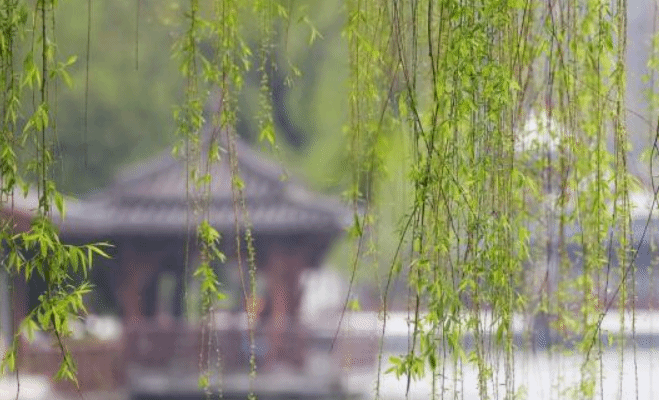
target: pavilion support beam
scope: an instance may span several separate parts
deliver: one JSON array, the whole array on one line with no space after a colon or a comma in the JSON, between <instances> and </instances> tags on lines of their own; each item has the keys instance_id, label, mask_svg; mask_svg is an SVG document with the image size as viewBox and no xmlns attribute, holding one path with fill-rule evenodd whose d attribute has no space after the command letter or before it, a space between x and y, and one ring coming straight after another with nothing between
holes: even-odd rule
<instances>
[{"instance_id":1,"label":"pavilion support beam","mask_svg":"<svg viewBox=\"0 0 659 400\"><path fill-rule=\"evenodd\" d=\"M304 358L303 347L298 341L293 346L293 339L299 339L300 329L298 322L300 301L302 296L302 289L300 283L300 277L303 271L310 266L307 252L301 248L292 248L281 245L273 245L270 249L265 271L266 277L266 287L268 299L266 303L269 310L265 312L269 317L263 322L268 342L268 349L265 362L267 367L284 362L290 363L301 368Z\"/></svg>"},{"instance_id":2,"label":"pavilion support beam","mask_svg":"<svg viewBox=\"0 0 659 400\"><path fill-rule=\"evenodd\" d=\"M151 251L144 251L130 244L126 244L121 247L120 260L121 279L118 286L117 291L119 303L123 310L125 323L130 324L138 323L144 319L144 310L142 298L145 290L157 275L160 269L161 265L167 254L165 250Z\"/></svg>"},{"instance_id":3,"label":"pavilion support beam","mask_svg":"<svg viewBox=\"0 0 659 400\"><path fill-rule=\"evenodd\" d=\"M17 331L20 324L27 315L30 310L28 310L28 305L29 301L28 294L28 286L23 275L18 275L13 277L13 286L10 291L13 325L14 334ZM9 337L10 341L13 338Z\"/></svg>"}]
</instances>

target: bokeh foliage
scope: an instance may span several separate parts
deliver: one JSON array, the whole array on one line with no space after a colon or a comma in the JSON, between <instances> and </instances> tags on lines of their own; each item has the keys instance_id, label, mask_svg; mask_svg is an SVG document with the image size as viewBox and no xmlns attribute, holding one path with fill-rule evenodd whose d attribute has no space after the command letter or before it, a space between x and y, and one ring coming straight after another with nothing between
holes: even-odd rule
<instances>
[{"instance_id":1,"label":"bokeh foliage","mask_svg":"<svg viewBox=\"0 0 659 400\"><path fill-rule=\"evenodd\" d=\"M77 61L68 69L73 88L57 92L58 141L54 151L57 163L54 174L63 191L83 196L108 184L117 170L128 164L137 163L172 146L176 139L176 126L171 112L183 99L183 80L170 50L185 30L184 12L188 5L176 1L140 2L139 11L134 0L97 0L92 2L89 64L86 63L87 20L85 13L88 2L81 0L67 0L58 4L56 33L60 55L77 55ZM278 47L268 57L271 92L274 107L273 122L281 154L276 157L319 189L333 189L336 193L349 174L342 160L343 125L346 118L347 70L347 51L340 33L345 19L340 2L295 1L291 3L292 16L286 21L272 21L273 40ZM238 131L245 139L253 143L259 142L258 126L260 77L255 68L245 76L245 84L239 95ZM246 43L255 54L253 62L257 64L260 28L252 19L244 18L240 28ZM210 40L200 42L200 51L209 57L213 51ZM201 2L200 14L211 15L213 2ZM89 67L89 85L85 84ZM87 94L87 107L85 116L85 98Z\"/></svg>"}]
</instances>

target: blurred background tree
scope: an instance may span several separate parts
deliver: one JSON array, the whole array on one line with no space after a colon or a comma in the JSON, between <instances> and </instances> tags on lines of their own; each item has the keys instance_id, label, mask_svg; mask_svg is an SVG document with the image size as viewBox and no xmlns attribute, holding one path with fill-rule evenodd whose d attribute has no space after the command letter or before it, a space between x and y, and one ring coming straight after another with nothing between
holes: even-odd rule
<instances>
[{"instance_id":1,"label":"blurred background tree","mask_svg":"<svg viewBox=\"0 0 659 400\"><path fill-rule=\"evenodd\" d=\"M180 97L181 79L175 64L170 61L170 48L175 32L167 24L166 3L142 2L139 12L139 39L136 30L136 2L125 0L107 1L92 1L92 19L90 29L89 86L86 85L86 47L88 23L85 13L87 0L63 1L57 11L57 36L60 54L76 54L79 58L71 72L73 90L61 90L57 99L57 124L58 142L55 153L58 164L54 170L61 190L78 195L84 195L109 183L114 173L121 165L142 159L166 148L173 140L172 106ZM139 52L139 60L135 60L137 43ZM88 99L86 116L85 95L87 90Z\"/></svg>"},{"instance_id":2,"label":"blurred background tree","mask_svg":"<svg viewBox=\"0 0 659 400\"><path fill-rule=\"evenodd\" d=\"M181 6L177 1L140 2L133 0L97 0L92 2L92 19L90 29L89 82L86 87L87 0L63 1L57 11L57 36L60 55L77 54L78 60L70 71L73 84L73 90L60 90L57 100L58 165L55 172L59 187L65 192L82 196L109 183L114 173L124 165L142 160L168 148L174 143L175 122L172 116L173 107L181 101L183 84L175 62L171 61L171 47L183 28ZM347 49L341 35L345 17L342 11L342 1L295 1L288 26L279 25L275 34L280 46L269 72L277 142L276 158L316 188L338 192L343 190L350 172L343 161L343 127L346 122L348 58ZM257 72L247 75L240 98L238 132L246 141L258 143L257 119L260 79ZM258 45L258 26L243 27L254 54ZM87 112L85 117L85 91L88 95Z\"/></svg>"}]
</instances>

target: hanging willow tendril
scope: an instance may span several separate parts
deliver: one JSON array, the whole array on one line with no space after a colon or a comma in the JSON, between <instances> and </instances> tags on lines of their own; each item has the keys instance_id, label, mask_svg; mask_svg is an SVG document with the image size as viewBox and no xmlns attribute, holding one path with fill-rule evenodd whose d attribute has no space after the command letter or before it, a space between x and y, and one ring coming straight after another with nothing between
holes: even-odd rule
<instances>
[{"instance_id":1,"label":"hanging willow tendril","mask_svg":"<svg viewBox=\"0 0 659 400\"><path fill-rule=\"evenodd\" d=\"M186 18L188 22L187 29L175 47L175 53L180 58L180 70L186 81L185 102L175 113L181 142L174 150L174 154L184 153L186 169L186 197L188 201L187 217L188 231L186 242L186 277L190 261L190 220L197 221L195 248L199 253L199 264L192 275L200 281L200 312L202 316L199 362L199 387L204 390L207 398L212 394L210 385L212 354L216 355L216 366L219 375L220 352L212 350L212 333L214 329L214 310L218 301L224 300L224 296L213 263L226 261L225 255L220 251L220 233L210 225L210 208L212 181L211 172L214 164L219 161L215 134L205 138L203 127L204 123L203 108L208 96L204 84L213 79L212 72L208 67L210 63L200 52L199 43L207 36L206 27L207 23L200 15L200 9L198 0L190 0ZM206 159L201 157L206 151Z\"/></svg>"},{"instance_id":2,"label":"hanging willow tendril","mask_svg":"<svg viewBox=\"0 0 659 400\"><path fill-rule=\"evenodd\" d=\"M187 80L186 101L176 114L182 141L174 150L177 154L184 147L188 176L188 195L194 215L202 217L198 230L198 240L201 264L193 274L201 280L202 312L205 324L201 334L203 347L199 356L200 370L199 384L209 397L211 393L210 383L211 337L214 304L224 296L219 289L219 282L212 266L213 261L225 262L225 256L219 250L220 235L210 224L209 206L210 202L213 165L220 161L220 146L225 146L228 154L235 222L235 249L244 301L249 310L248 301L256 301L256 266L251 224L246 205L243 184L238 166L236 131L236 97L243 85L243 76L252 65L251 52L241 38L239 17L245 9L238 0L216 0L213 4L213 16L205 20L201 15L198 1L191 0L187 18L189 22L187 32L178 42L174 52L181 58L181 71ZM259 71L262 77L260 123L262 132L260 136L274 146L274 126L272 122L272 108L265 92L269 89L268 64L272 59L272 20L275 10L270 1L258 1L251 5L259 16L264 38L259 52L260 62ZM202 130L204 119L202 109L210 90L219 92L217 108L212 111L212 127L209 138ZM256 371L256 364L254 328L256 322L252 317L249 321L250 355L250 398L254 397L253 387ZM216 53L212 61L201 55L198 43L209 38ZM217 371L220 375L219 347L215 351ZM207 158L204 164L199 156L207 150ZM247 249L247 256L244 261L242 252L244 242ZM247 278L244 269L244 262L247 268Z\"/></svg>"},{"instance_id":3,"label":"hanging willow tendril","mask_svg":"<svg viewBox=\"0 0 659 400\"><path fill-rule=\"evenodd\" d=\"M479 397L514 398L525 390L516 383L513 317L525 313L536 314L565 343L574 343L574 357L583 356L579 383L557 383L576 397L593 397L601 371L601 353L591 360L589 347L600 346L601 307L600 296L609 277L610 257L617 257L620 266L630 266L630 182L626 158L629 140L625 132L624 69L626 3L589 0L584 2L480 1L383 1L374 9L360 1L348 2L348 30L360 31L367 47L390 54L400 67L398 103L388 109L410 144L412 165L410 175L414 194L399 242L410 247L409 257L396 250L388 276L404 273L410 286L412 328L408 354L390 358L392 374L407 376L407 387L430 371L434 393L461 392L463 364L476 369ZM369 87L364 49L347 35L351 53L351 83L360 86L351 91L350 128L352 132L350 150L359 171L368 169L365 160L359 157L359 147L367 144L371 109L365 105L370 95L383 95L380 87ZM616 277L623 298L633 291L634 267ZM362 33L379 25L382 9L393 29L373 36ZM527 122L535 118L539 134L529 137ZM567 247L579 246L578 269ZM548 349L553 355L569 349L556 343ZM473 337L472 346L464 347L463 335ZM607 151L607 138L613 138L614 152ZM621 300L620 310L628 306Z\"/></svg>"},{"instance_id":4,"label":"hanging willow tendril","mask_svg":"<svg viewBox=\"0 0 659 400\"><path fill-rule=\"evenodd\" d=\"M35 275L46 282L46 290L39 298L39 303L17 327L12 343L2 361L1 370L16 370L19 337L23 332L31 339L36 331L43 331L53 335L63 357L54 378L71 380L78 386L75 363L64 341L70 334L69 324L72 319L78 318L86 313L82 297L91 290L88 275L94 255L108 256L103 250L104 244L74 246L61 243L56 227L51 220L55 209L62 219L65 214L64 198L57 190L50 174L53 158L50 150L54 136L55 106L50 98L49 88L59 80L69 84L71 80L66 69L75 62L75 57L70 57L65 63L56 59L54 32L56 0L39 0L32 11L21 1L6 1L0 5L0 29L4 35L0 47L1 76L3 89L1 155L2 207L12 208L8 201L31 190L25 177L37 180L38 207L27 232L16 232L16 222L11 218L2 225L1 238L5 246L3 253L3 266L9 273L11 279L18 278L28 281ZM29 104L22 102L25 91L31 96L32 110L27 112ZM22 71L15 67L16 59L24 55ZM20 154L25 154L29 159L26 164L20 161ZM78 284L74 278L80 273L84 280ZM26 46L31 50L23 55ZM32 41L25 43L27 37Z\"/></svg>"}]
</instances>

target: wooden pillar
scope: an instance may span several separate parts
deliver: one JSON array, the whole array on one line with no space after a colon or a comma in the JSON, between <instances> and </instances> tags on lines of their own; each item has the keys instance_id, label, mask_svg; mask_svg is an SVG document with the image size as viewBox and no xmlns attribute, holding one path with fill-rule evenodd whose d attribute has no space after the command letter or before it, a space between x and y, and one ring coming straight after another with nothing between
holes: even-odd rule
<instances>
[{"instance_id":1,"label":"wooden pillar","mask_svg":"<svg viewBox=\"0 0 659 400\"><path fill-rule=\"evenodd\" d=\"M3 290L5 294L0 298L0 307L5 308L3 312L7 313L3 318L2 324L5 324L8 317L12 320L10 326L4 326L3 330L10 328L7 340L12 341L12 331L17 331L20 324L27 315L29 311L28 285L25 280L25 274L19 274L1 272L5 274L0 281L0 285L4 285ZM8 224L7 228L13 233L26 232L30 230L32 218L31 213L16 209L12 209L10 205L11 201L7 201L0 210L0 222ZM5 302L8 298L9 302Z\"/></svg>"},{"instance_id":2,"label":"wooden pillar","mask_svg":"<svg viewBox=\"0 0 659 400\"><path fill-rule=\"evenodd\" d=\"M118 288L118 301L123 310L125 323L131 324L139 322L144 319L144 310L142 302L142 296L144 291L150 282L155 278L166 255L164 250L155 251L148 249L141 250L130 244L124 244L120 250L120 276Z\"/></svg>"},{"instance_id":3,"label":"wooden pillar","mask_svg":"<svg viewBox=\"0 0 659 400\"><path fill-rule=\"evenodd\" d=\"M17 275L13 277L13 286L11 292L11 297L13 318L13 327L14 333L17 331L20 324L27 315L29 311L28 306L29 301L28 296L27 284L24 275Z\"/></svg>"},{"instance_id":4,"label":"wooden pillar","mask_svg":"<svg viewBox=\"0 0 659 400\"><path fill-rule=\"evenodd\" d=\"M265 361L268 366L283 362L288 362L300 367L303 361L303 347L297 343L294 347L292 341L298 338L300 331L298 323L299 309L302 292L300 281L300 277L303 270L308 267L308 258L306 252L301 248L290 248L280 245L273 245L270 250L265 272L267 280L266 284L269 308L269 320L263 321L268 341L268 350Z\"/></svg>"},{"instance_id":5,"label":"wooden pillar","mask_svg":"<svg viewBox=\"0 0 659 400\"><path fill-rule=\"evenodd\" d=\"M177 319L181 318L184 314L185 307L183 303L185 299L185 289L184 284L185 280L184 273L185 275L185 270L181 271L176 271L175 274L177 281L174 294L174 302L172 310L173 310L173 318Z\"/></svg>"},{"instance_id":6,"label":"wooden pillar","mask_svg":"<svg viewBox=\"0 0 659 400\"><path fill-rule=\"evenodd\" d=\"M13 328L15 325L14 318L12 314L12 301L10 291L10 278L4 268L0 268L0 357L4 356L4 350L3 346L8 344L13 334Z\"/></svg>"}]
</instances>

